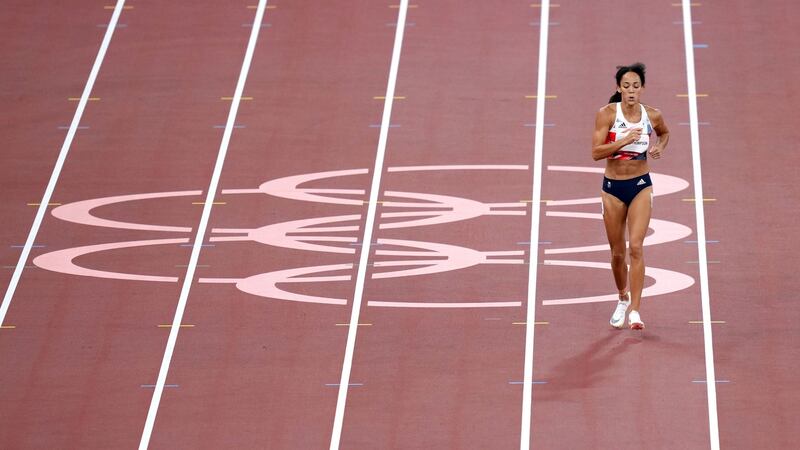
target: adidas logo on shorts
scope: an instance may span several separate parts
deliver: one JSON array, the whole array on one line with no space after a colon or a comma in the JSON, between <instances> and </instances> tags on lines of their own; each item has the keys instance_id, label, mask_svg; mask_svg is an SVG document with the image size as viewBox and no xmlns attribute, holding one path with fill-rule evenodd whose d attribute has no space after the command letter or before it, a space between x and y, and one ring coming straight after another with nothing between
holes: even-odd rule
<instances>
[{"instance_id":1,"label":"adidas logo on shorts","mask_svg":"<svg viewBox=\"0 0 800 450\"><path fill-rule=\"evenodd\" d=\"M642 179L641 178L637 184L637 186L640 186L646 184L646 182Z\"/></svg>"}]
</instances>

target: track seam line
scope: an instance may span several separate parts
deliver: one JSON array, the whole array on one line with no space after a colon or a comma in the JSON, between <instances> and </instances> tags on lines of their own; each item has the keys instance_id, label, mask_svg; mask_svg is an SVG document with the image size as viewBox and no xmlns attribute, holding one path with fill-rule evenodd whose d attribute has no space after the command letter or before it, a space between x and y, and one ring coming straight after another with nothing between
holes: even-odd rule
<instances>
[{"instance_id":1,"label":"track seam line","mask_svg":"<svg viewBox=\"0 0 800 450\"><path fill-rule=\"evenodd\" d=\"M359 260L357 277L342 369L330 445L330 450L337 450L340 443L345 409L352 366L355 342L357 333L367 267L372 241L373 231L385 154L395 90L408 6L408 0L401 0L398 10L398 17L382 118L378 145L374 168L363 238L363 244Z\"/></svg>"},{"instance_id":2,"label":"track seam line","mask_svg":"<svg viewBox=\"0 0 800 450\"><path fill-rule=\"evenodd\" d=\"M267 0L259 0L248 44L240 72L214 169L210 182L190 258L170 332L142 434L139 446L140 450L147 449L152 433L158 408L165 385L169 367L183 318L201 249L215 197L231 137L233 128L255 48L259 32L262 28L258 25L262 22Z\"/></svg>"},{"instance_id":3,"label":"track seam line","mask_svg":"<svg viewBox=\"0 0 800 450\"><path fill-rule=\"evenodd\" d=\"M706 248L705 220L704 215L704 201L695 201L696 224L701 296L707 393L709 420L710 449L719 450L719 431L717 409L715 374L708 279L708 264ZM688 97L689 107L694 193L694 198L703 200L698 114L691 12L691 5L689 0L683 0L682 5L687 77Z\"/></svg>"},{"instance_id":4,"label":"track seam line","mask_svg":"<svg viewBox=\"0 0 800 450\"><path fill-rule=\"evenodd\" d=\"M13 297L32 247L37 236L64 164L95 82L117 24L124 5L124 0L118 0L107 28L99 50L96 57L66 136L61 148L52 173L39 206L27 238L0 307L0 325L2 325Z\"/></svg>"},{"instance_id":5,"label":"track seam line","mask_svg":"<svg viewBox=\"0 0 800 450\"><path fill-rule=\"evenodd\" d=\"M534 144L533 183L531 209L530 256L530 261L528 273L528 285L525 347L520 446L520 450L526 450L530 449L532 405L533 365L536 294L538 260L539 220L541 204L541 185L544 119L546 95L547 54L550 0L542 0L540 10L540 29L536 108L536 122Z\"/></svg>"}]
</instances>

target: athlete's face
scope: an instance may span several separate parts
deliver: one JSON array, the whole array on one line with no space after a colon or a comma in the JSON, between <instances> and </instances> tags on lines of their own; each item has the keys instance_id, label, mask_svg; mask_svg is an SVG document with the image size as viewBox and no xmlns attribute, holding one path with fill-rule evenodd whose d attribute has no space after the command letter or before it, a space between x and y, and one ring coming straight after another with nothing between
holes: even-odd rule
<instances>
[{"instance_id":1,"label":"athlete's face","mask_svg":"<svg viewBox=\"0 0 800 450\"><path fill-rule=\"evenodd\" d=\"M644 90L639 75L634 72L628 72L622 76L619 86L617 87L617 91L621 93L622 97L622 102L629 105L634 105L640 102L640 96Z\"/></svg>"}]
</instances>

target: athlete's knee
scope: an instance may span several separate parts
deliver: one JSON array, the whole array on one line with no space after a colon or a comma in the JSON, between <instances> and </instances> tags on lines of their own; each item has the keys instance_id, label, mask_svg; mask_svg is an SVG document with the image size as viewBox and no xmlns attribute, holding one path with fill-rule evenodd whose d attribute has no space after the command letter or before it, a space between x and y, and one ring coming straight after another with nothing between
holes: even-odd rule
<instances>
[{"instance_id":1,"label":"athlete's knee","mask_svg":"<svg viewBox=\"0 0 800 450\"><path fill-rule=\"evenodd\" d=\"M611 251L611 256L612 264L624 264L626 259L626 255L625 246L612 246Z\"/></svg>"},{"instance_id":2,"label":"athlete's knee","mask_svg":"<svg viewBox=\"0 0 800 450\"><path fill-rule=\"evenodd\" d=\"M631 243L630 245L629 252L631 260L639 260L643 258L643 247L642 243Z\"/></svg>"}]
</instances>

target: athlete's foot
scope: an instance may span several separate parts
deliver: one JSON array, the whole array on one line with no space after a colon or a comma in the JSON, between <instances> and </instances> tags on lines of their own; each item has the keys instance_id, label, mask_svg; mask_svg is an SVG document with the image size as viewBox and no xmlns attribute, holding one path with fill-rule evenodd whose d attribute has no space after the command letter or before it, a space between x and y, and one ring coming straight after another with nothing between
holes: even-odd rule
<instances>
[{"instance_id":1,"label":"athlete's foot","mask_svg":"<svg viewBox=\"0 0 800 450\"><path fill-rule=\"evenodd\" d=\"M628 317L630 328L633 330L641 330L645 328L643 321L641 320L639 312L635 310L630 312Z\"/></svg>"},{"instance_id":2,"label":"athlete's foot","mask_svg":"<svg viewBox=\"0 0 800 450\"><path fill-rule=\"evenodd\" d=\"M610 325L615 328L620 329L623 327L627 310L631 303L630 299L627 293L620 298L610 320ZM627 298L627 300L623 300L623 298Z\"/></svg>"}]
</instances>

